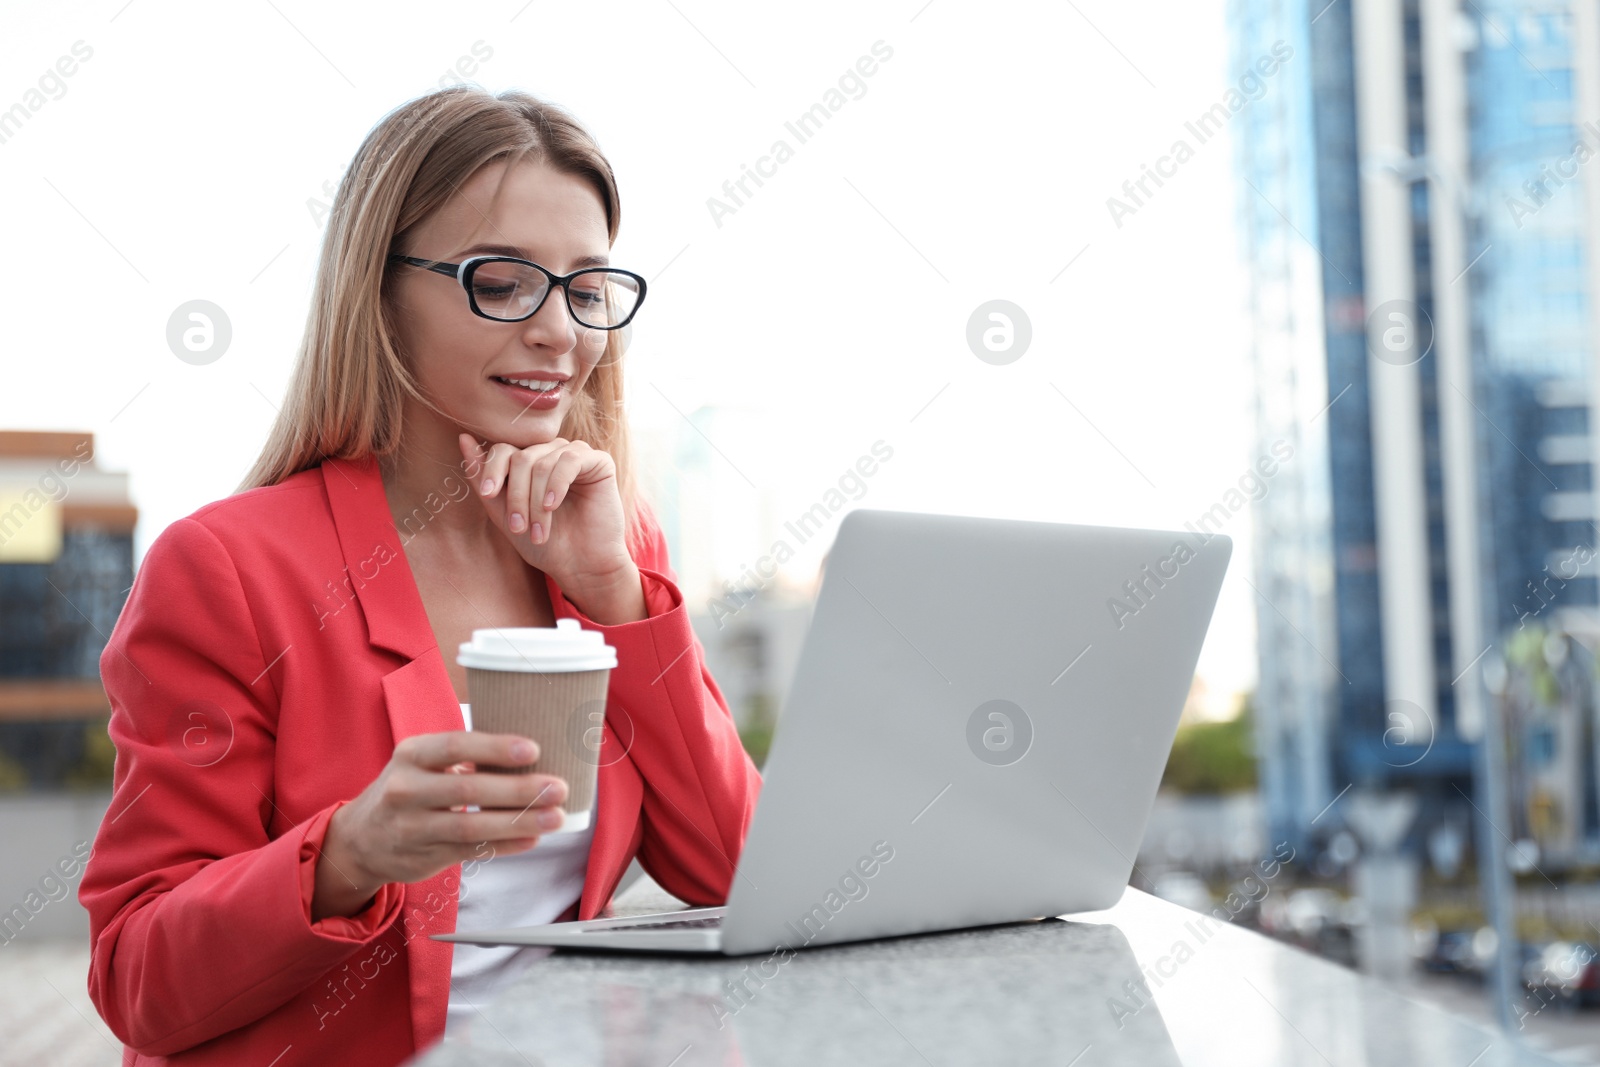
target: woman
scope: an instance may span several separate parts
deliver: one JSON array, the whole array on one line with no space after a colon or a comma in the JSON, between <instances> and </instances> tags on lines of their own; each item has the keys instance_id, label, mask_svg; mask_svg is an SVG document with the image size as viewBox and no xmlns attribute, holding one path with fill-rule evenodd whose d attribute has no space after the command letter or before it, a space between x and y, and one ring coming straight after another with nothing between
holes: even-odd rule
<instances>
[{"instance_id":1,"label":"woman","mask_svg":"<svg viewBox=\"0 0 1600 1067\"><path fill-rule=\"evenodd\" d=\"M644 279L607 266L620 215L612 169L589 136L566 114L524 94L455 87L404 104L372 130L342 181L333 207L304 340L288 398L262 455L238 492L170 525L151 546L100 662L117 753L114 793L79 891L92 920L91 997L126 1047L123 1064L397 1064L473 1013L514 950L474 949L429 939L469 917L476 928L600 916L633 857L670 892L695 905L724 903L761 784L692 632L659 525L634 494L622 403L622 331L645 296ZM615 646L592 828L540 839L566 784L546 774L490 774L477 766L527 764L529 740L463 730L467 686L454 652L476 627L547 625L573 616Z\"/></svg>"}]
</instances>

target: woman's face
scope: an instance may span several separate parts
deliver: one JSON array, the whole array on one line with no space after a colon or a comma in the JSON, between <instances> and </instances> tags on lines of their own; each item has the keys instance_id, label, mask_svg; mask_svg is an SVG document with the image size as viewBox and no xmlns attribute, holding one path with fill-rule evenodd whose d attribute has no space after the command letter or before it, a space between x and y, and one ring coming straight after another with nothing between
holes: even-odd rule
<instances>
[{"instance_id":1,"label":"woman's face","mask_svg":"<svg viewBox=\"0 0 1600 1067\"><path fill-rule=\"evenodd\" d=\"M572 319L562 288L551 288L538 312L521 322L494 321L472 313L462 285L446 275L395 263L395 314L400 343L425 394L473 436L522 448L554 439L598 358L604 353L607 331L586 329ZM531 260L560 276L583 267L607 265L609 245L603 205L596 191L583 180L531 161L519 164L506 176L496 208L490 212L490 200L505 162L486 164L439 210L417 228L405 254L454 264L474 255L508 255ZM562 381L553 392L542 394L508 380Z\"/></svg>"}]
</instances>

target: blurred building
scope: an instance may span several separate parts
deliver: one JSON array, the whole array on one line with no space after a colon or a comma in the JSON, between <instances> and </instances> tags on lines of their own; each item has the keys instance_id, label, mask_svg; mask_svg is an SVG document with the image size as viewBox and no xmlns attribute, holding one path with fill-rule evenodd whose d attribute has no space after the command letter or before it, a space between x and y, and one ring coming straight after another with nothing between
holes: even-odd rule
<instances>
[{"instance_id":1,"label":"blurred building","mask_svg":"<svg viewBox=\"0 0 1600 1067\"><path fill-rule=\"evenodd\" d=\"M1338 824L1321 816L1348 785L1408 787L1422 800L1414 838L1470 814L1474 750L1486 699L1473 672L1501 661L1517 632L1573 614L1595 617L1598 534L1592 476L1600 436L1588 432L1596 385L1600 158L1600 16L1593 3L1423 0L1235 0L1230 6L1231 70L1250 70L1281 41L1294 51L1230 122L1237 155L1239 228L1249 272L1260 453L1282 438L1296 450L1257 507L1256 560L1261 670L1257 701L1262 788L1274 838L1303 843ZM1568 841L1600 839L1593 784L1568 774ZM1594 720L1592 700L1573 713ZM1563 767L1596 762L1570 756Z\"/></svg>"},{"instance_id":2,"label":"blurred building","mask_svg":"<svg viewBox=\"0 0 1600 1067\"><path fill-rule=\"evenodd\" d=\"M74 774L93 773L86 747L87 730L110 712L99 678L99 659L133 581L132 532L138 515L128 496L128 475L96 468L92 434L0 430L0 777L8 787L46 788L72 783Z\"/></svg>"},{"instance_id":3,"label":"blurred building","mask_svg":"<svg viewBox=\"0 0 1600 1067\"><path fill-rule=\"evenodd\" d=\"M733 618L725 619L720 627L711 616L697 612L691 613L691 624L705 651L706 665L728 704L736 725L740 730L771 728L783 711L783 702L795 672L813 608L812 602L787 595L762 592Z\"/></svg>"},{"instance_id":4,"label":"blurred building","mask_svg":"<svg viewBox=\"0 0 1600 1067\"><path fill-rule=\"evenodd\" d=\"M634 430L644 489L656 507L675 572L695 630L705 650L707 664L741 730L769 728L779 717L810 618L816 588L781 571L764 579L755 565L780 539L795 549L801 541L783 522L779 496L765 484L773 465L772 434L762 432L767 415L753 409L703 405L666 427ZM832 530L818 530L815 536L831 543Z\"/></svg>"},{"instance_id":5,"label":"blurred building","mask_svg":"<svg viewBox=\"0 0 1600 1067\"><path fill-rule=\"evenodd\" d=\"M778 503L772 490L761 485L771 464L767 450L770 435L763 434L763 414L755 409L703 404L667 427L635 430L646 490L654 501L681 589L693 613L709 610L710 601L730 597L729 582L738 586L741 575L754 561L753 548L769 545L778 535Z\"/></svg>"}]
</instances>

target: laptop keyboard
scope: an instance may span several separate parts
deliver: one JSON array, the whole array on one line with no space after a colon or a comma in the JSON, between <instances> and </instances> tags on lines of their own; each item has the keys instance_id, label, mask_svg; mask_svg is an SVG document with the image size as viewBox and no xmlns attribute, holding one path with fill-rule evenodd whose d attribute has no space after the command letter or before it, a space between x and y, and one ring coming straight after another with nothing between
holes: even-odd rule
<instances>
[{"instance_id":1,"label":"laptop keyboard","mask_svg":"<svg viewBox=\"0 0 1600 1067\"><path fill-rule=\"evenodd\" d=\"M712 916L692 919L649 922L586 928L584 932L595 933L622 930L655 930L672 929L715 928L720 926L722 916Z\"/></svg>"}]
</instances>

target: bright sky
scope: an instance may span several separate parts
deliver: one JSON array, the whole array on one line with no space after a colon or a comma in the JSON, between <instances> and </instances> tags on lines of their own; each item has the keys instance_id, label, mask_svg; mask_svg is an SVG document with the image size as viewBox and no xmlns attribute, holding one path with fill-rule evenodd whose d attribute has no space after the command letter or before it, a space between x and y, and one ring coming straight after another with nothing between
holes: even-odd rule
<instances>
[{"instance_id":1,"label":"bright sky","mask_svg":"<svg viewBox=\"0 0 1600 1067\"><path fill-rule=\"evenodd\" d=\"M818 3L786 8L706 0L606 4L316 4L292 0L227 5L112 1L14 7L0 45L0 106L44 102L0 148L7 253L0 261L9 312L0 428L92 429L103 468L130 471L142 550L167 523L231 492L259 451L291 371L322 232L307 201L323 200L369 128L390 108L432 87L460 61L486 89L522 88L567 107L595 134L618 174L625 211L613 261L653 279L628 358L634 424L669 431L700 404L756 409L766 438L714 442L738 473L775 495L780 517L805 511L879 438L895 450L859 502L863 506L1177 529L1220 501L1255 458L1227 137L1206 141L1120 229L1106 207L1239 77L1227 68L1222 0L1181 3ZM1255 673L1247 511L1229 524L1236 554L1199 668L1214 690L1250 686ZM228 351L205 366L176 359L165 338L173 310L196 298L221 306L233 328ZM966 341L969 316L991 299L1019 305L1032 325L1027 352L1004 366L979 360ZM733 213L715 218L706 203L783 138L794 150ZM844 81L845 103L805 144L784 126L819 101L866 55L877 59L872 75ZM752 541L740 555L749 562L769 546ZM70 77L45 76L66 55Z\"/></svg>"}]
</instances>

